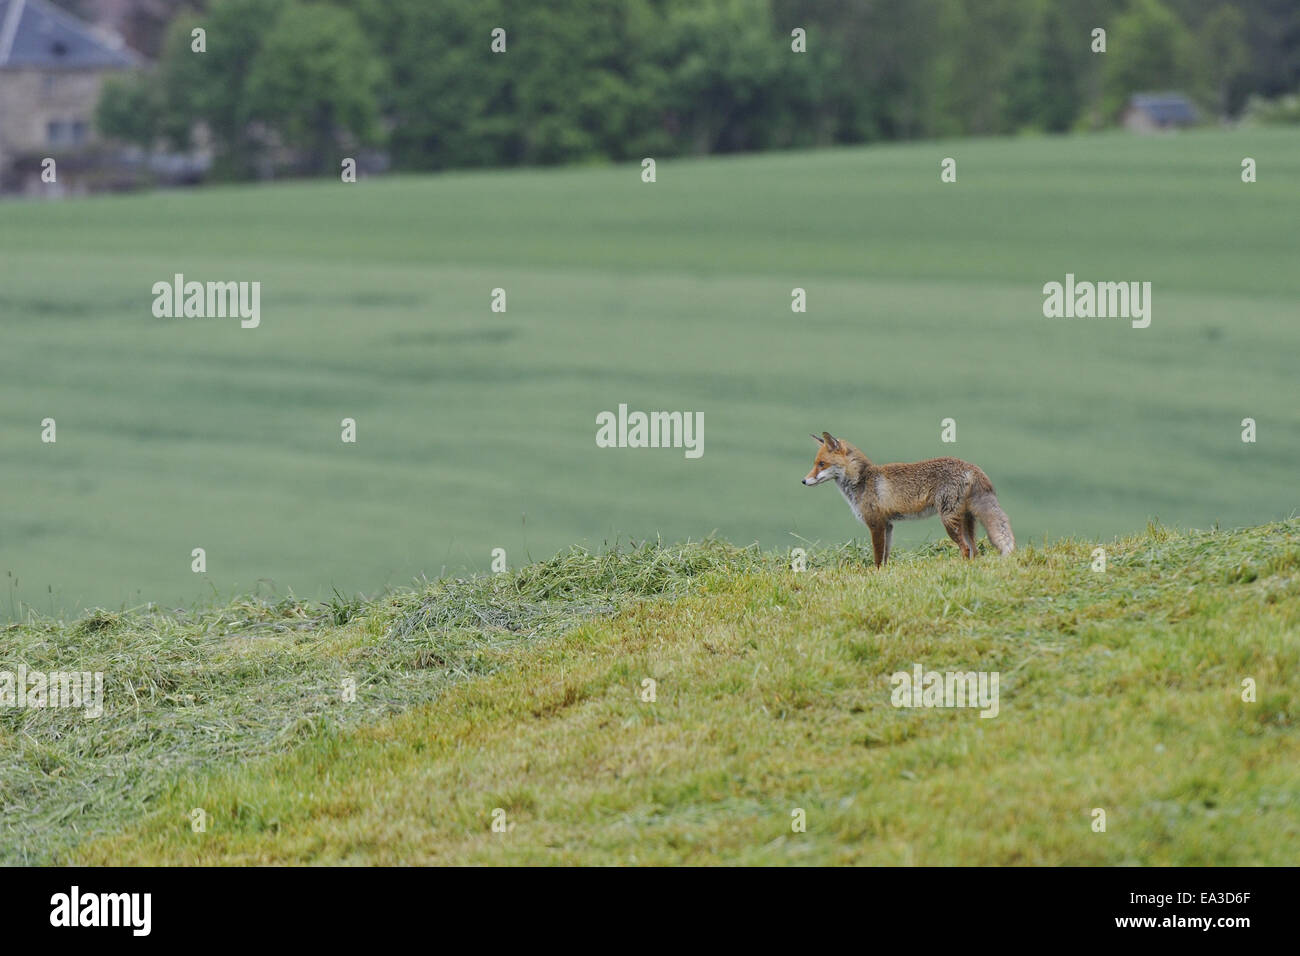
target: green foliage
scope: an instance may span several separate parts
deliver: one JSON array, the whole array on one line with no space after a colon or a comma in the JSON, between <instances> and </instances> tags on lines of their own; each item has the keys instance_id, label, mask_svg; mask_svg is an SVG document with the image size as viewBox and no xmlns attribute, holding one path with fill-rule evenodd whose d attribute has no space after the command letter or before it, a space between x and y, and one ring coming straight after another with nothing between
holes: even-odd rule
<instances>
[{"instance_id":1,"label":"green foliage","mask_svg":"<svg viewBox=\"0 0 1300 956\"><path fill-rule=\"evenodd\" d=\"M216 175L226 178L248 178L276 163L276 147L284 145L301 149L306 169L317 172L337 167L337 151L341 144L372 141L378 128L377 88L382 80L383 64L375 57L355 18L344 10L292 0L219 0L202 14L190 13L176 17L168 31L157 75L163 101L157 127L173 145L186 148L201 125L216 148ZM193 30L204 29L206 53L194 50Z\"/></svg>"},{"instance_id":2,"label":"green foliage","mask_svg":"<svg viewBox=\"0 0 1300 956\"><path fill-rule=\"evenodd\" d=\"M184 14L170 26L155 83L163 104L131 115L142 96L114 86L103 114L106 132L138 143L156 113L158 129L182 145L199 123L213 135L222 176L248 177L286 163L308 171L334 170L340 150L384 138L397 168L413 170L604 161L896 139L1064 130L1112 123L1132 93L1179 88L1226 114L1238 112L1251 92L1277 93L1300 84L1300 14L1267 4L1241 7L1213 0L878 0L869 4L824 0L215 0L201 15ZM209 54L191 53L188 32L200 24L208 31ZM1091 30L1108 29L1107 53L1091 52ZM791 52L791 31L806 30L807 53ZM506 29L506 53L489 49L495 28Z\"/></svg>"},{"instance_id":3,"label":"green foliage","mask_svg":"<svg viewBox=\"0 0 1300 956\"><path fill-rule=\"evenodd\" d=\"M373 56L355 18L343 9L289 2L263 37L261 48L251 64L245 82L245 106L249 116L276 131L285 145L304 150L307 170L318 173L338 167L339 150L350 141L373 141L378 125L377 90L382 80L382 64Z\"/></svg>"},{"instance_id":4,"label":"green foliage","mask_svg":"<svg viewBox=\"0 0 1300 956\"><path fill-rule=\"evenodd\" d=\"M1206 18L1197 35L1200 70L1198 79L1221 116L1227 116L1233 108L1232 95L1233 84L1242 76L1249 64L1250 53L1246 40L1248 25L1246 17L1239 8L1224 4L1217 7Z\"/></svg>"},{"instance_id":5,"label":"green foliage","mask_svg":"<svg viewBox=\"0 0 1300 956\"><path fill-rule=\"evenodd\" d=\"M203 14L180 15L173 23L166 36L159 74L167 98L162 127L176 146L187 147L197 126L204 125L216 148L216 172L221 177L248 178L256 172L257 138L250 128L251 118L245 87L246 78L260 50L265 33L285 7L288 0L221 0ZM205 30L206 53L195 52L192 30Z\"/></svg>"},{"instance_id":6,"label":"green foliage","mask_svg":"<svg viewBox=\"0 0 1300 956\"><path fill-rule=\"evenodd\" d=\"M652 47L662 70L662 86L654 100L662 105L660 119L673 135L673 152L704 153L762 149L795 141L804 120L798 105L806 98L807 71L798 70L801 55L790 53L790 38L775 31L767 3L762 0L732 0L708 4L684 4L675 8L665 30Z\"/></svg>"},{"instance_id":7,"label":"green foliage","mask_svg":"<svg viewBox=\"0 0 1300 956\"><path fill-rule=\"evenodd\" d=\"M1300 124L1300 94L1293 93L1273 99L1267 99L1260 97L1253 97L1248 101L1243 120L1248 125L1258 126L1279 125L1293 125Z\"/></svg>"},{"instance_id":8,"label":"green foliage","mask_svg":"<svg viewBox=\"0 0 1300 956\"><path fill-rule=\"evenodd\" d=\"M1024 42L1016 45L1017 54L1010 63L1010 74L1006 84L1006 120L1015 129L1025 128L1056 133L1067 131L1076 124L1085 105L1089 78L1097 71L1087 46L1079 42L1079 37L1088 35L1082 24L1072 20L1063 4L1048 1L1035 8L1032 20L1026 25Z\"/></svg>"},{"instance_id":9,"label":"green foliage","mask_svg":"<svg viewBox=\"0 0 1300 956\"><path fill-rule=\"evenodd\" d=\"M1132 0L1129 8L1117 17L1109 34L1105 57L1103 115L1112 119L1117 118L1131 94L1138 92L1178 90L1192 80L1195 45L1191 32L1173 11L1160 0Z\"/></svg>"},{"instance_id":10,"label":"green foliage","mask_svg":"<svg viewBox=\"0 0 1300 956\"><path fill-rule=\"evenodd\" d=\"M95 120L97 128L108 137L148 149L153 146L159 134L164 104L163 90L149 73L141 72L107 77L96 109Z\"/></svg>"},{"instance_id":11,"label":"green foliage","mask_svg":"<svg viewBox=\"0 0 1300 956\"><path fill-rule=\"evenodd\" d=\"M362 7L361 17L389 63L394 80L386 101L394 121L392 144L397 164L410 168L557 163L563 161L750 149L809 141L798 108L809 99L810 73L774 30L765 0L660 5L644 0L572 0L512 6L463 0L434 5L408 1ZM508 25L506 53L489 52L491 29Z\"/></svg>"}]
</instances>

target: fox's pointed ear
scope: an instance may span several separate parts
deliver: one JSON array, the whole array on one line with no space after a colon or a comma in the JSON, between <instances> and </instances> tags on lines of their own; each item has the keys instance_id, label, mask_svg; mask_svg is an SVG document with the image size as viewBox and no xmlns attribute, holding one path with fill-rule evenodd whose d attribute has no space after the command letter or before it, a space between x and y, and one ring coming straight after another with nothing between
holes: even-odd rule
<instances>
[{"instance_id":1,"label":"fox's pointed ear","mask_svg":"<svg viewBox=\"0 0 1300 956\"><path fill-rule=\"evenodd\" d=\"M811 438L812 436L816 442L820 443L824 442L822 438L812 433Z\"/></svg>"},{"instance_id":2,"label":"fox's pointed ear","mask_svg":"<svg viewBox=\"0 0 1300 956\"><path fill-rule=\"evenodd\" d=\"M830 432L823 432L822 440L826 447L832 450L837 450L839 447L839 442L828 433Z\"/></svg>"}]
</instances>

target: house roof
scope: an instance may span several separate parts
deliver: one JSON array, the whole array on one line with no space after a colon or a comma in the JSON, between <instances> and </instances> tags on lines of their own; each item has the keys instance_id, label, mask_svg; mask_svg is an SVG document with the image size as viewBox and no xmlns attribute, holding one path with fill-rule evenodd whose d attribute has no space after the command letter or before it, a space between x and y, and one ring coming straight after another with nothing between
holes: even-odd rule
<instances>
[{"instance_id":1,"label":"house roof","mask_svg":"<svg viewBox=\"0 0 1300 956\"><path fill-rule=\"evenodd\" d=\"M1147 114L1155 121L1162 124L1187 123L1195 123L1199 119L1195 105L1182 93L1152 93L1150 94L1134 94L1131 99L1130 106Z\"/></svg>"},{"instance_id":2,"label":"house roof","mask_svg":"<svg viewBox=\"0 0 1300 956\"><path fill-rule=\"evenodd\" d=\"M140 64L140 58L122 44L121 39L97 29L44 0L0 0L0 69L11 68L82 69L128 67Z\"/></svg>"}]
</instances>

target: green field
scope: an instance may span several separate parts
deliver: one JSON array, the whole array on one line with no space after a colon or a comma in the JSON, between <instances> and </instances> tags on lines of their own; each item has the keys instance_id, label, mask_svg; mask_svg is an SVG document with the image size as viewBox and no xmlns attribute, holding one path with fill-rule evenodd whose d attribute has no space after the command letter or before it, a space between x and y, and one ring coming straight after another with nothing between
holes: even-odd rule
<instances>
[{"instance_id":1,"label":"green field","mask_svg":"<svg viewBox=\"0 0 1300 956\"><path fill-rule=\"evenodd\" d=\"M267 589L311 601L489 565L492 548L505 548L513 568L576 543L719 537L772 549L863 534L835 491L797 486L812 460L811 430L831 429L885 462L955 453L990 473L1021 541L1127 533L1154 516L1173 526L1247 525L1288 517L1296 508L1300 440L1297 224L1300 220L1300 130L969 141L659 163L657 184L642 184L638 165L284 184L0 206L0 615L184 602ZM1081 279L1151 281L1155 300L1151 328L1135 331L1123 320L1044 319L1041 287L1072 272ZM235 320L153 318L151 285L181 272L189 279L262 282L262 327L243 331ZM692 461L675 449L597 449L594 416L623 402L633 409L703 411L705 455ZM901 527L900 547L944 538L936 521ZM1242 156L1258 160L1259 183L1239 181ZM940 184L939 161L957 158L958 183ZM342 418L358 420L358 444L340 442ZM958 443L940 443L940 420L957 420ZM808 313L790 312L794 286L808 290ZM1258 443L1240 441L1242 418L1258 420ZM492 288L507 289L508 312L489 311ZM190 572L193 548L207 550L207 575ZM39 441L44 418L57 420L57 443Z\"/></svg>"},{"instance_id":2,"label":"green field","mask_svg":"<svg viewBox=\"0 0 1300 956\"><path fill-rule=\"evenodd\" d=\"M1300 588L1300 520L1243 530L1176 535L1158 527L1108 544L1107 571L1092 571L1093 542L1065 540L965 563L947 543L904 553L879 573L862 547L812 549L806 572L793 573L784 555L710 542L592 554L568 552L508 574L444 581L361 604L245 600L196 612L96 613L69 624L43 620L0 627L0 661L23 660L32 670L80 669L104 672L103 713L92 720L76 709L0 709L0 863L182 864L323 863L1294 865L1300 836ZM890 676L923 669L999 674L998 711L895 707Z\"/></svg>"}]
</instances>

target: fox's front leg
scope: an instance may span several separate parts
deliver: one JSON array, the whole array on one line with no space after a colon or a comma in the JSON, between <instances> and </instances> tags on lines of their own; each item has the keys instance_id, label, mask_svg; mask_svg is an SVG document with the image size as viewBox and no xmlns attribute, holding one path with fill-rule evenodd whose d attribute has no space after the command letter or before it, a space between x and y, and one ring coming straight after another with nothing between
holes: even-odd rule
<instances>
[{"instance_id":1,"label":"fox's front leg","mask_svg":"<svg viewBox=\"0 0 1300 956\"><path fill-rule=\"evenodd\" d=\"M880 568L884 563L887 558L886 547L886 528L884 524L872 524L870 527L874 555L874 559L876 568Z\"/></svg>"}]
</instances>

